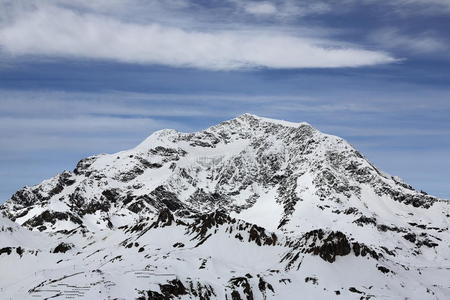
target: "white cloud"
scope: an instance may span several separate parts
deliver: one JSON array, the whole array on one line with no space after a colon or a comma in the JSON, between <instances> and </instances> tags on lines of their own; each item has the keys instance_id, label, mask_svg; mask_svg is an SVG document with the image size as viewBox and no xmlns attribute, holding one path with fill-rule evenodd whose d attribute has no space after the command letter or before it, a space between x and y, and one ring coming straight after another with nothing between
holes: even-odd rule
<instances>
[{"instance_id":1,"label":"white cloud","mask_svg":"<svg viewBox=\"0 0 450 300\"><path fill-rule=\"evenodd\" d=\"M70 117L78 115L117 115L131 117L137 116L148 117L186 117L213 116L218 113L206 106L199 108L193 108L188 104L180 100L180 96L162 95L154 94L122 93L116 93L112 92L100 94L52 92L44 92L36 91L26 92L10 91L6 92L0 91L0 113L6 115L18 115L25 117L40 115L64 117ZM198 101L202 97L196 96L183 95L182 100ZM172 106L169 110L163 106L170 102ZM212 97L207 100L216 99Z\"/></svg>"},{"instance_id":2,"label":"white cloud","mask_svg":"<svg viewBox=\"0 0 450 300\"><path fill-rule=\"evenodd\" d=\"M337 14L351 10L362 5L376 5L380 7L384 7L388 13L394 13L400 15L431 15L446 14L450 13L450 0L317 0L313 1L283 0L251 1L244 0L227 0L233 3L240 9L244 9L244 11L251 14L269 16L282 18L291 17L295 17L330 13Z\"/></svg>"},{"instance_id":3,"label":"white cloud","mask_svg":"<svg viewBox=\"0 0 450 300\"><path fill-rule=\"evenodd\" d=\"M37 118L22 117L18 116L10 117L0 117L0 144L2 145L0 152L11 151L31 151L41 149L55 150L58 149L64 149L72 151L75 148L80 150L84 148L87 151L93 149L104 151L109 149L103 147L105 143L114 146L110 149L119 149L123 148L122 142L127 141L127 147L133 147L146 137L155 131L165 128L174 128L181 127L180 123L166 120L161 120L141 117L127 118L104 116L72 115L74 116L55 117L47 115L43 115Z\"/></svg>"},{"instance_id":4,"label":"white cloud","mask_svg":"<svg viewBox=\"0 0 450 300\"><path fill-rule=\"evenodd\" d=\"M0 130L7 136L13 129L15 134L20 133L27 135L36 133L49 132L55 134L70 135L76 133L80 133L85 135L103 133L111 133L120 134L125 132L129 132L138 128L146 129L151 128L161 129L165 126L162 122L147 118L126 118L90 116L74 116L76 117L54 118L32 118L10 117L0 117Z\"/></svg>"},{"instance_id":5,"label":"white cloud","mask_svg":"<svg viewBox=\"0 0 450 300\"><path fill-rule=\"evenodd\" d=\"M441 129L439 130L435 128L428 129L418 128L374 128L368 127L364 128L360 128L349 126L321 126L321 130L342 136L351 137L398 137L413 136L417 137L424 136L437 136L439 137L450 136L450 130L446 129Z\"/></svg>"},{"instance_id":6,"label":"white cloud","mask_svg":"<svg viewBox=\"0 0 450 300\"><path fill-rule=\"evenodd\" d=\"M413 36L402 34L399 30L392 28L385 28L377 31L370 36L370 39L374 42L381 45L385 48L392 49L396 48L400 48L408 51L412 51L418 53L431 53L440 51L444 51L448 49L446 43L437 38L430 33L426 33L416 34Z\"/></svg>"},{"instance_id":7,"label":"white cloud","mask_svg":"<svg viewBox=\"0 0 450 300\"><path fill-rule=\"evenodd\" d=\"M263 30L262 28L244 31L234 30L206 31L188 30L157 24L141 24L126 22L117 19L96 14L83 13L56 7L44 6L25 14L21 14L16 19L0 29L0 45L4 51L12 55L36 55L85 58L90 59L103 59L142 64L158 64L179 67L190 67L214 70L226 70L261 67L274 68L317 68L356 67L395 62L395 59L386 53L361 49L342 45L334 41L319 41L295 36L284 32Z\"/></svg>"},{"instance_id":8,"label":"white cloud","mask_svg":"<svg viewBox=\"0 0 450 300\"><path fill-rule=\"evenodd\" d=\"M327 3L330 1L313 1L309 2L305 1L287 0L258 1L236 0L227 0L236 6L240 10L244 11L245 13L258 16L271 17L280 19L318 14L322 14L330 11L332 7L331 3Z\"/></svg>"},{"instance_id":9,"label":"white cloud","mask_svg":"<svg viewBox=\"0 0 450 300\"><path fill-rule=\"evenodd\" d=\"M396 12L403 14L446 14L450 13L450 0L396 0L391 2L387 0L387 3L396 7Z\"/></svg>"},{"instance_id":10,"label":"white cloud","mask_svg":"<svg viewBox=\"0 0 450 300\"><path fill-rule=\"evenodd\" d=\"M258 15L272 15L277 13L278 11L275 5L269 2L250 2L245 5L245 11L248 13Z\"/></svg>"}]
</instances>

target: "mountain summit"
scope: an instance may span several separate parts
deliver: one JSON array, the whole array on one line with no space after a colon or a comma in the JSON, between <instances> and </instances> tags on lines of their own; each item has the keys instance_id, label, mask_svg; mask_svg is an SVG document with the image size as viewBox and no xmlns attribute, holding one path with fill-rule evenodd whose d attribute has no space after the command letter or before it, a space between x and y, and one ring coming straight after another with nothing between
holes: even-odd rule
<instances>
[{"instance_id":1,"label":"mountain summit","mask_svg":"<svg viewBox=\"0 0 450 300\"><path fill-rule=\"evenodd\" d=\"M102 154L82 159L72 172L64 172L37 185L19 190L0 209L4 216L0 224L0 265L16 271L0 275L0 285L7 298L48 297L99 299L291 299L298 297L305 299L450 299L450 252L449 243L450 203L426 194L379 170L343 139L322 133L306 123L292 123L245 114L196 133L181 133L174 130L158 130L135 148L113 154Z\"/></svg>"}]
</instances>

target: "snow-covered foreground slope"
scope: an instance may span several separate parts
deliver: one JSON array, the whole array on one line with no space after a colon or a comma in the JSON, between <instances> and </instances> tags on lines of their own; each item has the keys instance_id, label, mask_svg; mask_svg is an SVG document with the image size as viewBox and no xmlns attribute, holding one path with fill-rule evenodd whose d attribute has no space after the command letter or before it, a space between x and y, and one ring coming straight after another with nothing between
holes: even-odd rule
<instances>
[{"instance_id":1,"label":"snow-covered foreground slope","mask_svg":"<svg viewBox=\"0 0 450 300\"><path fill-rule=\"evenodd\" d=\"M448 229L450 221L450 203L432 197L377 169L344 140L319 132L306 123L289 123L246 114L197 133L180 133L173 130L159 130L135 148L114 154L93 156L80 161L73 172L65 172L35 186L22 188L0 208L6 218L0 219L0 268L0 286L2 299L50 298L121 299L385 299L450 299L450 237Z\"/></svg>"}]
</instances>

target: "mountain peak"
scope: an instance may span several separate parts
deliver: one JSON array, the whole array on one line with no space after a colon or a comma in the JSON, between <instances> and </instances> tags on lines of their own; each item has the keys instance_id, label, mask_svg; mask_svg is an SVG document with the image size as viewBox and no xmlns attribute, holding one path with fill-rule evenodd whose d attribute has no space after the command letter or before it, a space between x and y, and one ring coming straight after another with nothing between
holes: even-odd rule
<instances>
[{"instance_id":1,"label":"mountain peak","mask_svg":"<svg viewBox=\"0 0 450 300\"><path fill-rule=\"evenodd\" d=\"M245 113L235 118L236 120L245 121L243 122L252 121L257 121L261 122L268 123L290 127L294 127L307 126L311 126L311 125L305 122L293 122L282 120L264 117L259 116L249 113Z\"/></svg>"},{"instance_id":2,"label":"mountain peak","mask_svg":"<svg viewBox=\"0 0 450 300\"><path fill-rule=\"evenodd\" d=\"M175 130L162 130L154 133L134 149L89 157L80 161L72 172L64 172L37 185L19 190L0 209L0 214L33 231L34 240L45 240L46 247L35 250L36 244L27 242L29 231L15 229L0 219L0 242L5 241L10 245L0 249L0 260L6 255L24 272L12 280L5 297L27 298L31 293L34 297L49 298L64 294L73 295L75 287L80 286L79 294L123 295L125 299L152 299L171 299L183 295L206 299L289 299L298 294L310 295L310 299L332 299L338 295L346 299L365 297L392 298L449 299L450 291L446 280L450 275L450 269L443 268L450 260L449 246L450 203L416 190L407 184L381 172L343 139L319 132L306 123L294 123L245 114L195 133L182 133ZM20 280L21 292L11 284ZM34 268L35 277L30 277L30 268ZM62 281L54 285L54 277ZM152 289L137 291L137 287Z\"/></svg>"},{"instance_id":3,"label":"mountain peak","mask_svg":"<svg viewBox=\"0 0 450 300\"><path fill-rule=\"evenodd\" d=\"M204 130L201 130L197 132L185 133L172 129L165 129L159 130L153 133L136 147L133 149L136 150L144 151L152 147L161 146L163 147L173 145L177 141L194 139L203 144L209 140L214 144L221 142L228 143L223 138L230 135L240 135L244 134L244 139L248 138L248 134L257 136L261 132L265 132L269 127L274 135L281 125L282 128L291 129L306 127L310 130L317 132L312 126L305 122L297 123L258 116L250 113L245 113L239 116L212 126Z\"/></svg>"}]
</instances>

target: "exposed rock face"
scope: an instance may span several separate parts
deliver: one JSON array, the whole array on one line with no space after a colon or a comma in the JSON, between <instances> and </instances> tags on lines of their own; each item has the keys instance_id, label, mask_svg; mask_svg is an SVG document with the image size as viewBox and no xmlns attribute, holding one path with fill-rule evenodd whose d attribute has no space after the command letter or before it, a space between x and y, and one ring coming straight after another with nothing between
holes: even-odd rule
<instances>
[{"instance_id":1,"label":"exposed rock face","mask_svg":"<svg viewBox=\"0 0 450 300\"><path fill-rule=\"evenodd\" d=\"M73 244L69 244L62 242L64 243L60 243L53 251L53 253L65 253L71 249L72 249L74 245Z\"/></svg>"},{"instance_id":2,"label":"exposed rock face","mask_svg":"<svg viewBox=\"0 0 450 300\"><path fill-rule=\"evenodd\" d=\"M135 148L114 154L93 156L81 160L72 172L64 172L35 186L22 188L0 207L0 213L16 223L0 218L0 264L31 264L36 278L28 278L20 271L10 278L23 281L24 288L7 288L6 297L49 297L69 296L92 299L104 298L131 299L292 299L292 295L304 295L306 299L398 298L443 299L450 297L450 288L444 278L450 276L449 226L450 220L450 205L380 171L344 140L318 131L306 123L289 123L246 114L196 133L182 133L172 130L159 130ZM0 277L0 282L8 282L8 278Z\"/></svg>"},{"instance_id":3,"label":"exposed rock face","mask_svg":"<svg viewBox=\"0 0 450 300\"><path fill-rule=\"evenodd\" d=\"M311 231L302 236L306 244L306 253L311 253L315 255L319 255L322 259L331 263L335 262L336 256L344 256L349 254L351 250L351 246L345 234L341 232L330 232L325 236L324 232L320 229L318 230Z\"/></svg>"}]
</instances>

